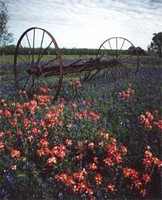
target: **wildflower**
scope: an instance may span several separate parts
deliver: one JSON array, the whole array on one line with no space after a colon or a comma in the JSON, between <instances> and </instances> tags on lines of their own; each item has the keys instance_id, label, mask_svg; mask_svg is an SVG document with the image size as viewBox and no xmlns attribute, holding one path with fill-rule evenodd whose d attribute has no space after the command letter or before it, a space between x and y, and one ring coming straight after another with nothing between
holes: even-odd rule
<instances>
[{"instance_id":1,"label":"wildflower","mask_svg":"<svg viewBox=\"0 0 162 200\"><path fill-rule=\"evenodd\" d=\"M0 142L0 151L4 150L5 146L3 142L1 140Z\"/></svg>"},{"instance_id":2,"label":"wildflower","mask_svg":"<svg viewBox=\"0 0 162 200\"><path fill-rule=\"evenodd\" d=\"M38 105L37 106L37 101L36 100L32 100L23 104L23 108L30 112L32 114L34 114L36 110Z\"/></svg>"},{"instance_id":3,"label":"wildflower","mask_svg":"<svg viewBox=\"0 0 162 200\"><path fill-rule=\"evenodd\" d=\"M152 129L154 117L152 113L148 111L146 111L145 114L141 114L139 117L139 123L143 125L146 129Z\"/></svg>"},{"instance_id":4,"label":"wildflower","mask_svg":"<svg viewBox=\"0 0 162 200\"><path fill-rule=\"evenodd\" d=\"M102 178L101 174L97 173L95 177L95 181L97 185L100 185L102 182Z\"/></svg>"},{"instance_id":5,"label":"wildflower","mask_svg":"<svg viewBox=\"0 0 162 200\"><path fill-rule=\"evenodd\" d=\"M17 118L11 118L13 119L9 119L9 122L11 126L15 128L17 125Z\"/></svg>"},{"instance_id":6,"label":"wildflower","mask_svg":"<svg viewBox=\"0 0 162 200\"><path fill-rule=\"evenodd\" d=\"M12 116L11 112L7 109L6 108L3 112L3 116L7 118L10 118Z\"/></svg>"},{"instance_id":7,"label":"wildflower","mask_svg":"<svg viewBox=\"0 0 162 200\"><path fill-rule=\"evenodd\" d=\"M20 151L16 149L12 149L10 155L11 153L11 157L17 159L19 159L21 155Z\"/></svg>"},{"instance_id":8,"label":"wildflower","mask_svg":"<svg viewBox=\"0 0 162 200\"><path fill-rule=\"evenodd\" d=\"M121 153L124 155L128 154L127 153L127 148L123 145L121 145L120 148Z\"/></svg>"},{"instance_id":9,"label":"wildflower","mask_svg":"<svg viewBox=\"0 0 162 200\"><path fill-rule=\"evenodd\" d=\"M162 166L162 161L160 160L156 157L154 157L153 162L158 168L161 168Z\"/></svg>"},{"instance_id":10,"label":"wildflower","mask_svg":"<svg viewBox=\"0 0 162 200\"><path fill-rule=\"evenodd\" d=\"M95 101L91 100L85 99L87 100L83 100L82 103L83 105L88 106L92 105L94 102Z\"/></svg>"},{"instance_id":11,"label":"wildflower","mask_svg":"<svg viewBox=\"0 0 162 200\"><path fill-rule=\"evenodd\" d=\"M162 120L161 119L156 122L154 122L154 124L158 129L162 130Z\"/></svg>"},{"instance_id":12,"label":"wildflower","mask_svg":"<svg viewBox=\"0 0 162 200\"><path fill-rule=\"evenodd\" d=\"M64 159L64 158L66 154L66 146L62 144L55 146L51 149L51 154L57 157L57 158Z\"/></svg>"},{"instance_id":13,"label":"wildflower","mask_svg":"<svg viewBox=\"0 0 162 200\"><path fill-rule=\"evenodd\" d=\"M0 131L0 138L2 138L5 134L3 131Z\"/></svg>"},{"instance_id":14,"label":"wildflower","mask_svg":"<svg viewBox=\"0 0 162 200\"><path fill-rule=\"evenodd\" d=\"M107 188L108 193L109 192L113 192L117 191L117 190L114 184L110 183L108 183L106 188Z\"/></svg>"},{"instance_id":15,"label":"wildflower","mask_svg":"<svg viewBox=\"0 0 162 200\"><path fill-rule=\"evenodd\" d=\"M146 151L145 149L143 161L143 165L147 168L149 168L153 166L155 158L154 157L150 150L147 149Z\"/></svg>"},{"instance_id":16,"label":"wildflower","mask_svg":"<svg viewBox=\"0 0 162 200\"><path fill-rule=\"evenodd\" d=\"M53 157L48 158L47 163L48 166L52 166L57 163L57 160L55 156L51 156Z\"/></svg>"},{"instance_id":17,"label":"wildflower","mask_svg":"<svg viewBox=\"0 0 162 200\"><path fill-rule=\"evenodd\" d=\"M19 95L25 96L23 95L27 95L27 94L25 90L19 90L18 94L19 92Z\"/></svg>"},{"instance_id":18,"label":"wildflower","mask_svg":"<svg viewBox=\"0 0 162 200\"><path fill-rule=\"evenodd\" d=\"M64 104L59 104L59 105L51 107L49 110L45 115L45 123L47 127L53 127L59 125L61 126L63 122L62 121L61 119L60 121L60 116L64 109Z\"/></svg>"},{"instance_id":19,"label":"wildflower","mask_svg":"<svg viewBox=\"0 0 162 200\"><path fill-rule=\"evenodd\" d=\"M41 132L38 128L34 127L34 129L33 127L31 131L33 135L37 135Z\"/></svg>"},{"instance_id":20,"label":"wildflower","mask_svg":"<svg viewBox=\"0 0 162 200\"><path fill-rule=\"evenodd\" d=\"M88 148L92 150L94 149L95 145L93 142L91 142L88 144Z\"/></svg>"},{"instance_id":21,"label":"wildflower","mask_svg":"<svg viewBox=\"0 0 162 200\"><path fill-rule=\"evenodd\" d=\"M129 100L129 98L133 96L135 92L131 87L128 87L128 89L124 91L124 90L118 93L119 98L123 100Z\"/></svg>"},{"instance_id":22,"label":"wildflower","mask_svg":"<svg viewBox=\"0 0 162 200\"><path fill-rule=\"evenodd\" d=\"M31 144L34 138L31 134L30 136L27 137L28 140Z\"/></svg>"},{"instance_id":23,"label":"wildflower","mask_svg":"<svg viewBox=\"0 0 162 200\"><path fill-rule=\"evenodd\" d=\"M41 147L47 147L48 146L48 142L47 139L42 138L39 143Z\"/></svg>"},{"instance_id":24,"label":"wildflower","mask_svg":"<svg viewBox=\"0 0 162 200\"><path fill-rule=\"evenodd\" d=\"M123 168L123 173L124 177L129 178L133 180L137 180L138 178L138 173L135 169L129 168L125 167L127 168Z\"/></svg>"},{"instance_id":25,"label":"wildflower","mask_svg":"<svg viewBox=\"0 0 162 200\"><path fill-rule=\"evenodd\" d=\"M25 129L29 129L31 125L31 121L27 118L24 118L23 121L23 125Z\"/></svg>"},{"instance_id":26,"label":"wildflower","mask_svg":"<svg viewBox=\"0 0 162 200\"><path fill-rule=\"evenodd\" d=\"M74 180L76 180L80 182L84 180L86 175L87 175L87 173L85 169L82 170L74 173L73 172L73 176Z\"/></svg>"},{"instance_id":27,"label":"wildflower","mask_svg":"<svg viewBox=\"0 0 162 200\"><path fill-rule=\"evenodd\" d=\"M73 144L72 140L68 139L67 140L66 138L65 143L67 146L71 146Z\"/></svg>"},{"instance_id":28,"label":"wildflower","mask_svg":"<svg viewBox=\"0 0 162 200\"><path fill-rule=\"evenodd\" d=\"M10 169L11 167L11 170L15 171L17 168L17 166L15 165L11 165Z\"/></svg>"},{"instance_id":29,"label":"wildflower","mask_svg":"<svg viewBox=\"0 0 162 200\"><path fill-rule=\"evenodd\" d=\"M58 176L58 173L55 177L56 180L62 182L62 183L66 183L69 177L66 173L60 173Z\"/></svg>"},{"instance_id":30,"label":"wildflower","mask_svg":"<svg viewBox=\"0 0 162 200\"><path fill-rule=\"evenodd\" d=\"M83 154L81 153L74 158L78 161L79 161L83 159Z\"/></svg>"},{"instance_id":31,"label":"wildflower","mask_svg":"<svg viewBox=\"0 0 162 200\"><path fill-rule=\"evenodd\" d=\"M151 123L152 120L153 122L154 117L151 112L146 111L145 114L145 115Z\"/></svg>"},{"instance_id":32,"label":"wildflower","mask_svg":"<svg viewBox=\"0 0 162 200\"><path fill-rule=\"evenodd\" d=\"M106 166L111 167L115 164L114 163L111 158L107 158L109 157L106 158L103 160Z\"/></svg>"},{"instance_id":33,"label":"wildflower","mask_svg":"<svg viewBox=\"0 0 162 200\"><path fill-rule=\"evenodd\" d=\"M100 114L96 112L92 111L90 111L84 110L86 111L77 112L75 115L76 118L82 120L83 119L87 119L94 122L98 121L100 118Z\"/></svg>"},{"instance_id":34,"label":"wildflower","mask_svg":"<svg viewBox=\"0 0 162 200\"><path fill-rule=\"evenodd\" d=\"M37 149L37 155L40 157L44 156L48 156L51 155L51 152L49 148L47 147L42 147L39 149Z\"/></svg>"},{"instance_id":35,"label":"wildflower","mask_svg":"<svg viewBox=\"0 0 162 200\"><path fill-rule=\"evenodd\" d=\"M145 184L149 183L151 180L151 178L149 174L143 174L142 179L144 183Z\"/></svg>"},{"instance_id":36,"label":"wildflower","mask_svg":"<svg viewBox=\"0 0 162 200\"><path fill-rule=\"evenodd\" d=\"M45 106L49 103L51 102L52 98L52 96L46 95L40 95L36 96L37 101L39 106Z\"/></svg>"},{"instance_id":37,"label":"wildflower","mask_svg":"<svg viewBox=\"0 0 162 200\"><path fill-rule=\"evenodd\" d=\"M89 170L95 171L95 169L96 171L98 167L97 167L96 163L92 162L94 163L90 163L89 166Z\"/></svg>"},{"instance_id":38,"label":"wildflower","mask_svg":"<svg viewBox=\"0 0 162 200\"><path fill-rule=\"evenodd\" d=\"M142 114L139 116L139 120L140 124L144 124L146 118L144 114Z\"/></svg>"},{"instance_id":39,"label":"wildflower","mask_svg":"<svg viewBox=\"0 0 162 200\"><path fill-rule=\"evenodd\" d=\"M74 102L75 103L71 103L71 106L74 111L77 107L77 104Z\"/></svg>"}]
</instances>

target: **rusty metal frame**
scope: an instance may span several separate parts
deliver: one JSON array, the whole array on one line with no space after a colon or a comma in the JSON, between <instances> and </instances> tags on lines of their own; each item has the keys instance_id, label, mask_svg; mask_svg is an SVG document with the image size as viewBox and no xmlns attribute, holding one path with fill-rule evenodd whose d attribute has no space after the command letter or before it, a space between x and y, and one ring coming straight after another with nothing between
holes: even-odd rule
<instances>
[{"instance_id":1,"label":"rusty metal frame","mask_svg":"<svg viewBox=\"0 0 162 200\"><path fill-rule=\"evenodd\" d=\"M14 60L14 69L15 81L15 85L18 90L19 88L19 86L17 80L18 73L17 64L18 51L21 44L22 39L26 36L29 44L30 44L29 41L27 34L29 32L33 30L34 31L33 40L33 46L30 45L30 46L33 50L32 54L33 56L34 55L34 44L35 36L35 32L37 29L42 31L43 33L41 43L41 47L42 49L43 38L44 40L44 35L45 33L50 37L51 41L54 45L56 50L57 56L59 63L59 82L57 88L57 90L55 96L55 100L58 96L62 85L63 75L63 64L62 57L60 51L60 50L57 43L55 39L52 35L51 33L44 29L39 27L32 27L28 29L20 36L20 37L17 43L15 51ZM38 64L40 60L40 59L38 56ZM33 63L33 57L32 55L32 61ZM41 52L38 53L40 53L39 56L41 55Z\"/></svg>"},{"instance_id":2,"label":"rusty metal frame","mask_svg":"<svg viewBox=\"0 0 162 200\"><path fill-rule=\"evenodd\" d=\"M105 40L100 46L98 50L97 55L95 59L91 58L85 61L81 59L77 60L75 60L70 64L66 66L64 66L61 53L59 48L55 39L47 30L37 27L31 27L24 32L18 40L15 52L14 61L14 65L15 85L19 89L17 81L18 70L17 61L18 53L21 43L22 39L26 36L26 37L28 41L28 37L27 33L33 30L33 44L30 44L29 40L28 43L32 50L32 56L35 56L34 55L34 47L35 31L38 29L42 31L43 31L43 33L41 41L41 49L42 47L42 41L44 37L45 32L51 39L51 43L49 44L53 43L56 50L57 56L59 62L56 64L52 63L52 60L48 62L47 66L46 65L42 68L39 69L39 66L35 66L33 67L34 69L29 70L31 74L37 74L37 72L39 76L44 75L44 77L49 76L59 76L59 79L56 93L54 98L56 99L58 96L61 89L63 79L63 75L69 74L72 73L80 73L84 71L89 75L86 75L85 80L90 79L91 79L103 69L110 67L108 66L118 65L117 59L112 59L109 61L103 61L102 59L102 55L100 55L101 48L103 47L105 43L109 44L110 49L114 50L111 46L111 40L115 39L116 43L116 58L118 58L118 54L123 47L125 42L128 42L131 46L135 48L135 46L131 41L126 38L122 37L112 37ZM118 39L123 40L122 44L119 49L118 47ZM38 63L35 64L39 64L40 58L41 57L38 57ZM48 66L50 62L54 65ZM40 56L41 56L41 52L39 52L39 56ZM139 65L139 58L137 61ZM34 62L32 57L32 63ZM96 69L95 73L91 73L95 71ZM46 48L48 49L49 46Z\"/></svg>"}]
</instances>

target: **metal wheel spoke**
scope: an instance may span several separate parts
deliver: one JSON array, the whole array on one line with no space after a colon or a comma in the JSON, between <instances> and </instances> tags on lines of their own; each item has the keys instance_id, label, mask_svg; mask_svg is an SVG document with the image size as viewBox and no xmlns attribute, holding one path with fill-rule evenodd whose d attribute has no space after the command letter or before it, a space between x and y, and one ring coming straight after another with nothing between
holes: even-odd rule
<instances>
[{"instance_id":1,"label":"metal wheel spoke","mask_svg":"<svg viewBox=\"0 0 162 200\"><path fill-rule=\"evenodd\" d=\"M118 58L119 60L122 56L122 54L120 54L120 52L123 48L126 40L124 38L121 46L119 50Z\"/></svg>"},{"instance_id":2,"label":"metal wheel spoke","mask_svg":"<svg viewBox=\"0 0 162 200\"><path fill-rule=\"evenodd\" d=\"M26 38L28 42L29 49L31 49L32 48L30 42L27 32L26 34ZM31 54L28 54L28 57L31 62Z\"/></svg>"},{"instance_id":3,"label":"metal wheel spoke","mask_svg":"<svg viewBox=\"0 0 162 200\"><path fill-rule=\"evenodd\" d=\"M121 46L119 50L123 50L122 49L126 40L124 38Z\"/></svg>"},{"instance_id":4,"label":"metal wheel spoke","mask_svg":"<svg viewBox=\"0 0 162 200\"><path fill-rule=\"evenodd\" d=\"M44 39L45 32L43 31L42 37L41 41L40 48L38 56L37 63L39 62L40 57L42 49L42 47Z\"/></svg>"},{"instance_id":5,"label":"metal wheel spoke","mask_svg":"<svg viewBox=\"0 0 162 200\"><path fill-rule=\"evenodd\" d=\"M112 77L117 78L114 76L121 76L126 72L126 73L130 75L130 73L127 73L130 70L126 70L127 65L129 68L130 69L134 70L134 69L138 70L139 65L139 61L136 57L131 55L129 51L128 51L131 46L135 47L132 42L125 38L121 37L111 37L103 42L100 46L98 53L98 55L101 55L101 57L107 56L107 58L110 58L111 68L108 69L109 71L112 75ZM106 45L107 43L107 47Z\"/></svg>"},{"instance_id":6,"label":"metal wheel spoke","mask_svg":"<svg viewBox=\"0 0 162 200\"><path fill-rule=\"evenodd\" d=\"M116 36L116 59L118 56L118 38Z\"/></svg>"},{"instance_id":7,"label":"metal wheel spoke","mask_svg":"<svg viewBox=\"0 0 162 200\"><path fill-rule=\"evenodd\" d=\"M109 45L111 50L113 50L109 39L108 41Z\"/></svg>"},{"instance_id":8,"label":"metal wheel spoke","mask_svg":"<svg viewBox=\"0 0 162 200\"><path fill-rule=\"evenodd\" d=\"M56 79L57 88L55 88L54 92L53 90L55 99L56 99L61 87L62 81L62 59L56 42L54 38L49 32L44 29L36 27L32 27L28 29L21 35L21 36L18 41L17 44L14 57L14 68L15 82L15 86L19 89L25 89L31 95L35 92L37 88L37 84L38 84L40 79L40 84L44 81L46 81L43 72L39 71L39 65L42 58L46 53L49 48L50 48L53 43L52 50L54 45L54 53L56 56L54 55L53 58L49 57L46 58L44 63L47 68L52 66L53 62L58 62L58 70L56 69L58 72L58 76L56 76L57 81ZM40 32L41 37L38 48L37 50L37 38L36 38L39 34ZM47 47L43 47L45 43ZM47 38L46 36L45 34L47 34ZM50 70L50 68L46 70ZM35 79L39 79L39 80L35 80ZM34 69L32 70L29 69Z\"/></svg>"},{"instance_id":9,"label":"metal wheel spoke","mask_svg":"<svg viewBox=\"0 0 162 200\"><path fill-rule=\"evenodd\" d=\"M53 42L54 41L51 41L48 46L44 49L40 57L39 58L38 62L40 62L44 55L44 54L50 47Z\"/></svg>"},{"instance_id":10,"label":"metal wheel spoke","mask_svg":"<svg viewBox=\"0 0 162 200\"><path fill-rule=\"evenodd\" d=\"M35 50L34 52L35 44L35 29L33 29L33 42L32 55L32 60L31 64L35 63L34 62L34 56Z\"/></svg>"},{"instance_id":11,"label":"metal wheel spoke","mask_svg":"<svg viewBox=\"0 0 162 200\"><path fill-rule=\"evenodd\" d=\"M30 48L32 48L29 40L28 34L26 32L26 35L25 35L27 39L29 47Z\"/></svg>"}]
</instances>

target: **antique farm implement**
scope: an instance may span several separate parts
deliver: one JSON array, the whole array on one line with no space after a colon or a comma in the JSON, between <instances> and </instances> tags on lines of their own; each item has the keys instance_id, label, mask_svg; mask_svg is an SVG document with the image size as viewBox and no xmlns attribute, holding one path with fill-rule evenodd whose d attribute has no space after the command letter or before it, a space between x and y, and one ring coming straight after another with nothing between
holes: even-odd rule
<instances>
[{"instance_id":1,"label":"antique farm implement","mask_svg":"<svg viewBox=\"0 0 162 200\"><path fill-rule=\"evenodd\" d=\"M121 37L113 37L106 40L102 43L97 51L97 56L86 59L64 59L59 48L55 39L49 32L44 29L36 27L33 27L28 29L22 34L17 43L14 59L14 65L15 85L17 89L33 89L36 85L46 81L47 80L51 83L55 85L55 97L57 97L61 88L62 84L63 76L71 74L79 74L82 80L88 80L92 79L102 70L108 69L112 69L119 72L123 69L125 70L128 67L135 72L139 69L139 54L136 49L132 42L125 38Z\"/></svg>"}]
</instances>

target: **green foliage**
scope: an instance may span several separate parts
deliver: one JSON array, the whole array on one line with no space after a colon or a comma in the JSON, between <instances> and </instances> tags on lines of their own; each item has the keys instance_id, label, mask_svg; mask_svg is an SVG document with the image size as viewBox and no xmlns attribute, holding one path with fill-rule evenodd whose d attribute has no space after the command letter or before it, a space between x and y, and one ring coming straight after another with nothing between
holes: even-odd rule
<instances>
[{"instance_id":1,"label":"green foliage","mask_svg":"<svg viewBox=\"0 0 162 200\"><path fill-rule=\"evenodd\" d=\"M3 46L4 46L12 42L13 41L13 37L12 33L9 33L8 31L7 24L9 19L7 7L5 3L3 3L5 2L1 0L0 3L0 47Z\"/></svg>"},{"instance_id":2,"label":"green foliage","mask_svg":"<svg viewBox=\"0 0 162 200\"><path fill-rule=\"evenodd\" d=\"M160 33L154 33L153 36L151 44L151 49L155 51L159 56L160 57L162 57L162 32L158 32Z\"/></svg>"}]
</instances>

